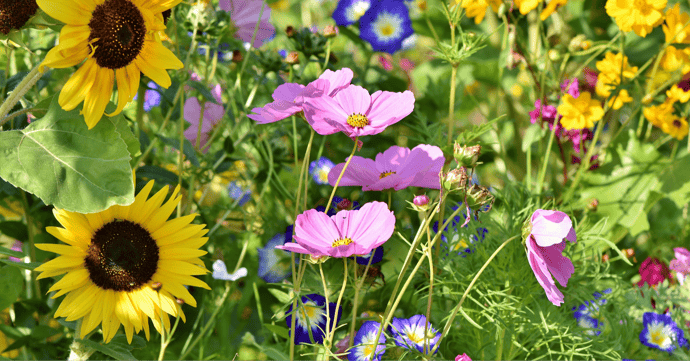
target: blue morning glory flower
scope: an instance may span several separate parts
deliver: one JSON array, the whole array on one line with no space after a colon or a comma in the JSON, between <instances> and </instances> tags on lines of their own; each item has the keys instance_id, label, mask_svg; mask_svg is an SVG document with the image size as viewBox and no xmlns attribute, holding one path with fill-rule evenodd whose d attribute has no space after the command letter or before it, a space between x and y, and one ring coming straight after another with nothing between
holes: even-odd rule
<instances>
[{"instance_id":1,"label":"blue morning glory flower","mask_svg":"<svg viewBox=\"0 0 690 361\"><path fill-rule=\"evenodd\" d=\"M331 160L325 157L321 157L316 160L311 162L309 166L309 173L317 184L322 185L328 184L328 175L330 171L335 165Z\"/></svg>"},{"instance_id":2,"label":"blue morning glory flower","mask_svg":"<svg viewBox=\"0 0 690 361\"><path fill-rule=\"evenodd\" d=\"M296 323L295 344L310 343L318 344L322 343L325 335L326 321L326 316L325 297L315 293L301 297L303 306L298 303L298 312L292 314L292 303L288 308L286 320L288 328L291 328L292 315L297 315ZM333 322L338 323L342 315L342 307L339 308L336 317L336 304L330 301L328 309L330 320L330 327L333 327ZM311 330L311 334L313 338L313 343L308 331Z\"/></svg>"},{"instance_id":3,"label":"blue morning glory flower","mask_svg":"<svg viewBox=\"0 0 690 361\"><path fill-rule=\"evenodd\" d=\"M380 361L382 356L385 352L385 342L386 340L384 332L381 332L375 351L374 346L376 340L376 336L381 326L379 322L371 321L365 321L355 336L353 341L354 347L349 351L348 358L349 361L371 361L375 360Z\"/></svg>"},{"instance_id":4,"label":"blue morning glory flower","mask_svg":"<svg viewBox=\"0 0 690 361\"><path fill-rule=\"evenodd\" d=\"M469 245L484 239L488 229L483 227L476 227L477 235L472 235L469 240L463 237L458 230L458 225L462 225L465 221L466 217L466 213L462 211L461 215L455 216L451 222L446 227L441 236L441 240L443 241L442 247L448 252L455 252L460 251L456 254L466 257L466 253L471 253L472 250ZM434 233L438 233L439 229L439 225L436 221L433 226ZM457 210L462 203L458 206L452 206L453 211ZM475 215L474 220L478 219ZM450 241L448 237L448 236L450 236Z\"/></svg>"},{"instance_id":5,"label":"blue morning glory flower","mask_svg":"<svg viewBox=\"0 0 690 361\"><path fill-rule=\"evenodd\" d=\"M643 314L643 329L639 336L640 342L649 347L654 348L671 353L677 346L684 347L688 346L688 342L684 335L683 331L672 319L669 315L663 314L659 314L652 312L647 312Z\"/></svg>"},{"instance_id":6,"label":"blue morning glory flower","mask_svg":"<svg viewBox=\"0 0 690 361\"><path fill-rule=\"evenodd\" d=\"M258 249L259 264L258 269L258 275L265 281L271 283L276 283L280 282L288 277L292 274L290 253L283 250L277 249L275 247L292 241L292 232L293 226L289 226L286 233L276 235L268 241L264 247Z\"/></svg>"},{"instance_id":7,"label":"blue morning glory flower","mask_svg":"<svg viewBox=\"0 0 690 361\"><path fill-rule=\"evenodd\" d=\"M424 344L427 343L427 349L426 354L435 347L441 335L439 332L428 323L424 315L415 315L408 319L393 318L390 328L392 334L397 345L407 349L416 348L419 352L424 353ZM426 328L426 336L425 333L425 326Z\"/></svg>"},{"instance_id":8,"label":"blue morning glory flower","mask_svg":"<svg viewBox=\"0 0 690 361\"><path fill-rule=\"evenodd\" d=\"M595 292L593 295L596 300L590 301L586 301L578 306L575 306L571 309L574 311L573 317L577 320L578 325L584 328L592 329L585 332L590 335L600 335L601 333L600 326L603 324L602 319L599 313L599 306L606 304L607 301L600 292ZM603 291L604 294L609 294L613 291L610 288Z\"/></svg>"},{"instance_id":9,"label":"blue morning glory flower","mask_svg":"<svg viewBox=\"0 0 690 361\"><path fill-rule=\"evenodd\" d=\"M147 84L147 89L144 94L144 103L143 108L147 113L154 107L159 106L161 101L161 95L158 91L159 87L155 82L152 81ZM134 100L137 100L138 94L134 95Z\"/></svg>"},{"instance_id":10,"label":"blue morning glory flower","mask_svg":"<svg viewBox=\"0 0 690 361\"><path fill-rule=\"evenodd\" d=\"M248 188L244 188L237 184L237 182L233 181L228 186L228 190L229 196L233 199L237 201L237 205L241 207L249 201L251 197L251 190Z\"/></svg>"},{"instance_id":11,"label":"blue morning glory flower","mask_svg":"<svg viewBox=\"0 0 690 361\"><path fill-rule=\"evenodd\" d=\"M357 22L366 12L371 6L371 0L340 0L332 16L338 26L346 26Z\"/></svg>"},{"instance_id":12,"label":"blue morning glory flower","mask_svg":"<svg viewBox=\"0 0 690 361\"><path fill-rule=\"evenodd\" d=\"M356 257L356 263L361 265L365 265L369 264L369 260L373 255L373 259L371 261L371 265L379 263L383 258L383 252L384 254L383 246L379 246L366 255Z\"/></svg>"},{"instance_id":13,"label":"blue morning glory flower","mask_svg":"<svg viewBox=\"0 0 690 361\"><path fill-rule=\"evenodd\" d=\"M413 34L408 8L403 1L395 0L381 0L372 6L360 19L360 37L371 44L374 51L380 51L392 54L401 49L403 41Z\"/></svg>"}]
</instances>

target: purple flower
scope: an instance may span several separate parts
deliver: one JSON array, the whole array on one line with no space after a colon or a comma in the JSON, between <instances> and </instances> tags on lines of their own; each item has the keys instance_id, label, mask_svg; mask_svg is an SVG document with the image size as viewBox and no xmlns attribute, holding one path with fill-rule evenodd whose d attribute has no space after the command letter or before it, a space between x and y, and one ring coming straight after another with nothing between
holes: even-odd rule
<instances>
[{"instance_id":1,"label":"purple flower","mask_svg":"<svg viewBox=\"0 0 690 361\"><path fill-rule=\"evenodd\" d=\"M600 326L602 325L601 317L599 311L599 306L606 304L607 300L603 298L601 293L595 292L593 295L595 300L586 301L578 306L574 306L572 309L574 312L573 316L577 321L578 325L584 328L593 329L587 331L587 334L592 335L597 335L601 334ZM603 291L604 294L608 294L612 292L610 288Z\"/></svg>"},{"instance_id":2,"label":"purple flower","mask_svg":"<svg viewBox=\"0 0 690 361\"><path fill-rule=\"evenodd\" d=\"M435 347L441 335L436 329L431 326L430 321L428 324L425 315L415 315L408 319L393 318L390 328L392 334L397 345L407 349L416 348L419 352L427 354ZM424 351L425 342L427 346L425 353Z\"/></svg>"},{"instance_id":3,"label":"purple flower","mask_svg":"<svg viewBox=\"0 0 690 361\"><path fill-rule=\"evenodd\" d=\"M292 313L292 304L291 302L287 312L286 323L289 329L291 327L292 317L296 315L295 332L295 344L310 343L319 344L323 342L326 326L326 302L325 297L315 293L301 297L301 302L298 302L298 307L297 312ZM330 302L328 306L328 313L330 320L330 327L338 323L342 315L342 306L336 311L336 303Z\"/></svg>"},{"instance_id":4,"label":"purple flower","mask_svg":"<svg viewBox=\"0 0 690 361\"><path fill-rule=\"evenodd\" d=\"M234 26L237 30L234 37L240 39L245 42L250 42L254 33L255 26L259 20L259 16L261 13L261 18L253 45L254 48L258 48L262 45L263 41L274 37L275 29L270 22L270 16L271 8L262 0L219 0L219 7L230 14L231 20Z\"/></svg>"},{"instance_id":5,"label":"purple flower","mask_svg":"<svg viewBox=\"0 0 690 361\"><path fill-rule=\"evenodd\" d=\"M15 240L11 248L11 250L18 252L23 252L22 249L22 242ZM20 259L15 257L9 257L9 260L13 262L24 262Z\"/></svg>"},{"instance_id":6,"label":"purple flower","mask_svg":"<svg viewBox=\"0 0 690 361\"><path fill-rule=\"evenodd\" d=\"M288 277L292 274L291 265L291 258L289 252L274 248L292 241L292 230L293 226L288 226L286 233L276 235L268 241L264 247L258 249L259 264L258 267L258 275L265 281L271 283L276 283L280 282Z\"/></svg>"},{"instance_id":7,"label":"purple flower","mask_svg":"<svg viewBox=\"0 0 690 361\"><path fill-rule=\"evenodd\" d=\"M566 245L565 240L576 243L576 234L571 221L567 214L559 211L537 209L531 217L531 231L525 242L529 263L539 283L544 289L548 298L554 305L559 306L563 303L564 296L556 286L552 276L565 288L568 280L574 272L574 267L571 261L562 255Z\"/></svg>"},{"instance_id":8,"label":"purple flower","mask_svg":"<svg viewBox=\"0 0 690 361\"><path fill-rule=\"evenodd\" d=\"M316 160L311 162L309 166L309 174L311 174L314 180L317 184L322 185L328 184L328 176L330 171L335 165L331 160L325 157L321 157Z\"/></svg>"},{"instance_id":9,"label":"purple flower","mask_svg":"<svg viewBox=\"0 0 690 361\"><path fill-rule=\"evenodd\" d=\"M184 132L185 138L196 147L197 139L199 140L199 146L205 154L210 149L205 147L213 128L223 117L225 112L220 95L222 91L220 85L216 85L211 91L217 104L210 101L205 101L203 116L201 114L201 105L196 97L192 97L187 99L184 106L184 118L190 125ZM198 128L201 121L201 129Z\"/></svg>"},{"instance_id":10,"label":"purple flower","mask_svg":"<svg viewBox=\"0 0 690 361\"><path fill-rule=\"evenodd\" d=\"M640 342L649 347L672 353L677 346L684 347L688 346L688 341L684 336L684 332L672 319L669 315L663 314L659 314L652 312L647 312L643 314L643 329L639 336Z\"/></svg>"},{"instance_id":11,"label":"purple flower","mask_svg":"<svg viewBox=\"0 0 690 361\"><path fill-rule=\"evenodd\" d=\"M566 78L562 84L561 85L561 92L569 94L575 98L578 98L580 94L579 89L579 81L577 78L569 79Z\"/></svg>"},{"instance_id":12,"label":"purple flower","mask_svg":"<svg viewBox=\"0 0 690 361\"><path fill-rule=\"evenodd\" d=\"M385 344L386 339L384 331L383 333L382 331L377 343L376 337L381 326L379 322L371 321L365 321L362 325L355 336L353 341L355 347L349 350L348 359L350 361L367 361L380 360L386 349ZM374 344L377 344L376 348L374 350Z\"/></svg>"},{"instance_id":13,"label":"purple flower","mask_svg":"<svg viewBox=\"0 0 690 361\"><path fill-rule=\"evenodd\" d=\"M388 189L400 190L412 186L435 189L440 189L439 173L443 166L445 159L440 148L435 146L422 144L412 149L396 146L392 146L382 153L378 153L375 160L354 156L346 169L338 186L361 186L363 191L378 191ZM331 186L335 184L345 164L341 163L331 169L328 179Z\"/></svg>"}]
</instances>

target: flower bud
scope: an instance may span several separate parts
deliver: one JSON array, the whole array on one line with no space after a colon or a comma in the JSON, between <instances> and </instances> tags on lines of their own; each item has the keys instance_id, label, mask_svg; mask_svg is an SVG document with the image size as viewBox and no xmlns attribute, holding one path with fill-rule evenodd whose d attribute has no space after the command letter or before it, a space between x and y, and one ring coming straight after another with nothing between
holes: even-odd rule
<instances>
[{"instance_id":1,"label":"flower bud","mask_svg":"<svg viewBox=\"0 0 690 361\"><path fill-rule=\"evenodd\" d=\"M487 188L474 184L469 189L467 192L467 202L469 207L473 209L478 209L485 205L493 203L494 197Z\"/></svg>"},{"instance_id":2,"label":"flower bud","mask_svg":"<svg viewBox=\"0 0 690 361\"><path fill-rule=\"evenodd\" d=\"M295 33L295 30L293 26L290 25L286 27L285 32L287 37L290 38L294 37Z\"/></svg>"},{"instance_id":3,"label":"flower bud","mask_svg":"<svg viewBox=\"0 0 690 361\"><path fill-rule=\"evenodd\" d=\"M430 200L428 196L424 195L418 195L413 198L413 207L416 211L420 212L424 212L428 210Z\"/></svg>"},{"instance_id":4,"label":"flower bud","mask_svg":"<svg viewBox=\"0 0 690 361\"><path fill-rule=\"evenodd\" d=\"M465 167L458 167L460 168L453 169L446 174L441 171L440 176L442 189L446 191L453 191L460 190L464 189L467 183L468 179L467 171Z\"/></svg>"},{"instance_id":5,"label":"flower bud","mask_svg":"<svg viewBox=\"0 0 690 361\"><path fill-rule=\"evenodd\" d=\"M288 53L284 60L286 62L285 63L293 65L295 64L299 64L299 53L294 51L289 53Z\"/></svg>"},{"instance_id":6,"label":"flower bud","mask_svg":"<svg viewBox=\"0 0 690 361\"><path fill-rule=\"evenodd\" d=\"M350 200L346 199L342 199L341 201L337 203L336 207L338 211L345 210L350 210L352 207L352 203Z\"/></svg>"},{"instance_id":7,"label":"flower bud","mask_svg":"<svg viewBox=\"0 0 690 361\"><path fill-rule=\"evenodd\" d=\"M456 142L454 145L454 157L459 166L471 168L476 167L478 159L481 152L481 145L469 146L460 146L460 144Z\"/></svg>"},{"instance_id":8,"label":"flower bud","mask_svg":"<svg viewBox=\"0 0 690 361\"><path fill-rule=\"evenodd\" d=\"M338 33L338 28L335 26L331 25L327 25L324 29L323 33L324 37L329 38L335 37Z\"/></svg>"},{"instance_id":9,"label":"flower bud","mask_svg":"<svg viewBox=\"0 0 690 361\"><path fill-rule=\"evenodd\" d=\"M594 198L588 203L587 208L587 209L593 212L596 212L598 207L599 203L598 199Z\"/></svg>"},{"instance_id":10,"label":"flower bud","mask_svg":"<svg viewBox=\"0 0 690 361\"><path fill-rule=\"evenodd\" d=\"M241 62L243 60L243 56L240 50L233 50L232 55L232 62L237 63Z\"/></svg>"}]
</instances>

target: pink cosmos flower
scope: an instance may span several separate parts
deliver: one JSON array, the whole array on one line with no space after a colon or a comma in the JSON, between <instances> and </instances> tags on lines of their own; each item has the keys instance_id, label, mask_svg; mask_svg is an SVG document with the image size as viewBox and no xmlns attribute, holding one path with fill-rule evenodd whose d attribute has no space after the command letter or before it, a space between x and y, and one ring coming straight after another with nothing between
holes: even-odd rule
<instances>
[{"instance_id":1,"label":"pink cosmos flower","mask_svg":"<svg viewBox=\"0 0 690 361\"><path fill-rule=\"evenodd\" d=\"M403 147L393 146L382 153L377 154L375 161L354 155L344 174L338 186L362 186L363 191L391 189L399 190L412 186L435 189L440 189L440 183L439 174L445 161L442 150L436 146L421 144L411 150ZM345 164L341 163L331 169L328 177L330 185L334 186Z\"/></svg>"},{"instance_id":2,"label":"pink cosmos flower","mask_svg":"<svg viewBox=\"0 0 690 361\"><path fill-rule=\"evenodd\" d=\"M357 210L343 210L330 217L325 213L312 209L306 211L298 216L296 220L293 237L296 242L290 242L276 248L299 253L310 254L315 257L329 256L339 258L367 254L387 241L393 233L395 225L395 217L384 202L369 202Z\"/></svg>"},{"instance_id":3,"label":"pink cosmos flower","mask_svg":"<svg viewBox=\"0 0 690 361\"><path fill-rule=\"evenodd\" d=\"M360 136L377 134L382 132L388 126L398 122L413 111L415 99L413 93L409 91L398 93L383 91L378 91L371 95L366 89L355 85L351 85L339 92L333 97L322 97L310 99L304 106L305 116L316 132L322 135L332 134L341 131L353 138Z\"/></svg>"},{"instance_id":4,"label":"pink cosmos flower","mask_svg":"<svg viewBox=\"0 0 690 361\"><path fill-rule=\"evenodd\" d=\"M286 118L302 111L305 100L312 98L324 96L332 97L340 91L350 85L353 75L352 69L344 68L337 71L326 70L319 78L306 86L295 83L288 83L282 84L276 88L272 95L274 101L261 108L256 108L252 109L253 114L249 114L248 117L254 120L259 124L265 124L275 122Z\"/></svg>"},{"instance_id":5,"label":"pink cosmos flower","mask_svg":"<svg viewBox=\"0 0 690 361\"><path fill-rule=\"evenodd\" d=\"M676 271L676 277L681 285L683 284L686 275L690 274L690 251L682 247L674 248L675 255L675 259L671 260L670 265L670 269Z\"/></svg>"},{"instance_id":6,"label":"pink cosmos flower","mask_svg":"<svg viewBox=\"0 0 690 361\"><path fill-rule=\"evenodd\" d=\"M275 28L270 22L270 7L262 0L219 0L219 7L230 14L232 23L237 30L234 37L240 39L245 42L250 42L252 38L256 24L259 20L260 13L261 17L253 45L254 48L258 48L262 45L263 41L273 36L275 32Z\"/></svg>"},{"instance_id":7,"label":"pink cosmos flower","mask_svg":"<svg viewBox=\"0 0 690 361\"><path fill-rule=\"evenodd\" d=\"M220 85L216 85L211 91L217 104L209 101L205 102L203 116L201 116L201 105L196 97L192 97L187 99L184 106L184 118L190 125L184 132L185 138L189 140L192 145L196 147L197 138L199 138L199 144L205 154L209 149L204 147L208 140L211 131L216 124L223 118L225 111L222 105L221 92L222 90ZM199 122L201 121L201 132L199 132Z\"/></svg>"},{"instance_id":8,"label":"pink cosmos flower","mask_svg":"<svg viewBox=\"0 0 690 361\"><path fill-rule=\"evenodd\" d=\"M455 359L455 361L472 361L470 357L464 353L461 355L457 355Z\"/></svg>"},{"instance_id":9,"label":"pink cosmos flower","mask_svg":"<svg viewBox=\"0 0 690 361\"><path fill-rule=\"evenodd\" d=\"M538 209L532 216L531 220L532 230L526 242L528 261L539 283L544 289L548 298L554 305L559 306L563 303L564 295L558 290L551 275L565 288L568 280L574 272L574 267L571 261L562 255L566 245L565 240L576 243L576 234L569 217L564 212Z\"/></svg>"}]
</instances>

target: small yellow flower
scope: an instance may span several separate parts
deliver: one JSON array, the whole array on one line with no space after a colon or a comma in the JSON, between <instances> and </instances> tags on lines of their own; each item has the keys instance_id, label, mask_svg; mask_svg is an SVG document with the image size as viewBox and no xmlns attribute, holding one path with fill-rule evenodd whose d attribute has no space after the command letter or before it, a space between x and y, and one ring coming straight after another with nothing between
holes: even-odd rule
<instances>
[{"instance_id":1,"label":"small yellow flower","mask_svg":"<svg viewBox=\"0 0 690 361\"><path fill-rule=\"evenodd\" d=\"M667 97L676 100L674 101L679 101L682 103L688 102L689 99L690 101L690 89L686 90L685 89L680 87L676 84L675 84L668 90L666 92ZM685 85L689 82L685 81Z\"/></svg>"},{"instance_id":2,"label":"small yellow flower","mask_svg":"<svg viewBox=\"0 0 690 361\"><path fill-rule=\"evenodd\" d=\"M687 49L678 49L672 46L668 46L660 62L660 65L663 70L670 72L674 72L679 70L685 73L690 72L690 57Z\"/></svg>"},{"instance_id":3,"label":"small yellow flower","mask_svg":"<svg viewBox=\"0 0 690 361\"><path fill-rule=\"evenodd\" d=\"M634 98L630 97L628 92L626 89L622 89L618 94L618 95L613 97L609 100L608 105L612 108L616 110L620 109L624 104L632 101L633 99Z\"/></svg>"},{"instance_id":4,"label":"small yellow flower","mask_svg":"<svg viewBox=\"0 0 690 361\"><path fill-rule=\"evenodd\" d=\"M684 27L690 20L690 15L680 12L680 8L677 2L675 6L667 10L665 22L662 26L665 36L666 43L690 43L690 25Z\"/></svg>"},{"instance_id":5,"label":"small yellow flower","mask_svg":"<svg viewBox=\"0 0 690 361\"><path fill-rule=\"evenodd\" d=\"M567 2L569 0L551 0L541 13L540 17L542 21L546 20L556 9L559 6L564 6Z\"/></svg>"},{"instance_id":6,"label":"small yellow flower","mask_svg":"<svg viewBox=\"0 0 690 361\"><path fill-rule=\"evenodd\" d=\"M665 121L661 125L662 131L670 135L678 140L682 140L688 133L688 122L683 118L673 115L665 118Z\"/></svg>"},{"instance_id":7,"label":"small yellow flower","mask_svg":"<svg viewBox=\"0 0 690 361\"><path fill-rule=\"evenodd\" d=\"M603 117L604 113L599 101L592 99L590 92L582 92L578 98L575 98L569 94L564 95L557 109L558 113L562 116L561 123L565 130L590 128Z\"/></svg>"},{"instance_id":8,"label":"small yellow flower","mask_svg":"<svg viewBox=\"0 0 690 361\"><path fill-rule=\"evenodd\" d=\"M628 58L621 53L615 54L611 52L607 52L604 59L596 63L596 67L600 72L596 87L596 93L601 97L608 97L610 93L621 81L621 67L622 69L622 77L625 78L632 79L639 68L635 67L631 67L628 62Z\"/></svg>"},{"instance_id":9,"label":"small yellow flower","mask_svg":"<svg viewBox=\"0 0 690 361\"><path fill-rule=\"evenodd\" d=\"M633 31L639 36L644 37L651 32L653 28L661 24L664 19L664 11L668 0L608 0L605 6L607 14L613 18L621 31L627 32Z\"/></svg>"},{"instance_id":10,"label":"small yellow flower","mask_svg":"<svg viewBox=\"0 0 690 361\"><path fill-rule=\"evenodd\" d=\"M519 98L522 96L523 92L523 87L518 84L513 84L513 85L511 88L511 92L514 98Z\"/></svg>"},{"instance_id":11,"label":"small yellow flower","mask_svg":"<svg viewBox=\"0 0 690 361\"><path fill-rule=\"evenodd\" d=\"M517 6L518 7L521 14L524 15L528 14L531 11L537 8L539 4L543 1L541 0L514 0L515 6Z\"/></svg>"},{"instance_id":12,"label":"small yellow flower","mask_svg":"<svg viewBox=\"0 0 690 361\"><path fill-rule=\"evenodd\" d=\"M648 107L643 107L643 114L647 120L655 126L660 127L665 122L668 117L672 115L674 109L673 105L675 101L673 98L667 98L665 102L659 105Z\"/></svg>"},{"instance_id":13,"label":"small yellow flower","mask_svg":"<svg viewBox=\"0 0 690 361\"><path fill-rule=\"evenodd\" d=\"M463 1L458 1L465 10L467 17L474 18L475 24L479 24L483 19L486 13L487 9L490 5L494 12L497 12L499 7L501 4L501 0L461 0Z\"/></svg>"}]
</instances>

